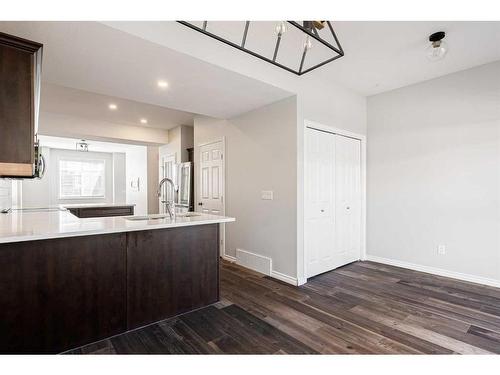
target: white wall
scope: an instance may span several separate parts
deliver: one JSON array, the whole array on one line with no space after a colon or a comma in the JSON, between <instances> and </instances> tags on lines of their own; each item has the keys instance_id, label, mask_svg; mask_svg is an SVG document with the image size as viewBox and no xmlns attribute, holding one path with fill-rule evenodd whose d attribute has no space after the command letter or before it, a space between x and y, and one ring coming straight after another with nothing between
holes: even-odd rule
<instances>
[{"instance_id":1,"label":"white wall","mask_svg":"<svg viewBox=\"0 0 500 375\"><path fill-rule=\"evenodd\" d=\"M46 173L42 179L34 179L20 180L22 194L19 202L16 202L18 206L29 207L47 207L52 204L57 204L56 202L52 203L51 199L52 197L51 191L52 181L51 176L53 172L51 154L51 148L47 147L42 147L41 152L45 159L46 167ZM56 187L54 186L53 190L55 191Z\"/></svg>"},{"instance_id":2,"label":"white wall","mask_svg":"<svg viewBox=\"0 0 500 375\"><path fill-rule=\"evenodd\" d=\"M237 248L272 258L274 270L295 278L297 271L296 257L297 245L296 233L297 213L297 174L296 156L297 148L297 123L296 98L292 97L228 120L222 120L205 117L195 118L194 137L195 141L195 161L199 159L199 144L219 139L224 135L226 142L226 197L226 215L236 217L236 222L226 224L226 254L235 257ZM261 190L274 190L274 200L261 200ZM199 181L199 165L195 162L195 182ZM197 186L195 196L199 196Z\"/></svg>"},{"instance_id":3,"label":"white wall","mask_svg":"<svg viewBox=\"0 0 500 375\"><path fill-rule=\"evenodd\" d=\"M367 249L369 255L401 261L500 281L500 62L496 62L368 98L368 190ZM437 248L441 244L446 245L446 255L438 255Z\"/></svg>"},{"instance_id":4,"label":"white wall","mask_svg":"<svg viewBox=\"0 0 500 375\"><path fill-rule=\"evenodd\" d=\"M0 179L0 210L4 209L9 208L12 206L12 199L11 195L12 189L12 181L4 179Z\"/></svg>"},{"instance_id":5,"label":"white wall","mask_svg":"<svg viewBox=\"0 0 500 375\"><path fill-rule=\"evenodd\" d=\"M126 202L129 204L135 204L135 214L144 215L148 213L148 187L147 148L144 146L132 146L126 150L126 179L127 183L126 188ZM140 182L138 191L131 187L132 180L136 181L138 178Z\"/></svg>"},{"instance_id":6,"label":"white wall","mask_svg":"<svg viewBox=\"0 0 500 375\"><path fill-rule=\"evenodd\" d=\"M113 164L113 178L114 200L115 203L126 203L126 153L122 152L113 152L112 156Z\"/></svg>"}]
</instances>

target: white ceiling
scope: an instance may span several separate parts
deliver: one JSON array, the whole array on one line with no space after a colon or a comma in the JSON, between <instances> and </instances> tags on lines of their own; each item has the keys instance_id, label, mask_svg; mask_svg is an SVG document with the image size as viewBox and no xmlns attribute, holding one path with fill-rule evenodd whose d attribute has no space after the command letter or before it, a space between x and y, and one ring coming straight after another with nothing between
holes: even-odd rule
<instances>
[{"instance_id":1,"label":"white ceiling","mask_svg":"<svg viewBox=\"0 0 500 375\"><path fill-rule=\"evenodd\" d=\"M42 78L44 82L153 105L216 117L227 118L249 111L292 95L284 90L219 67L118 30L97 22L0 22L0 31L44 43L44 57ZM166 80L169 84L168 90L161 90L156 86L159 79ZM136 121L136 117L132 117L130 121Z\"/></svg>"},{"instance_id":2,"label":"white ceiling","mask_svg":"<svg viewBox=\"0 0 500 375\"><path fill-rule=\"evenodd\" d=\"M345 53L344 57L313 73L351 88L367 96L394 89L491 62L500 60L500 22L445 22L433 21L431 22L336 22L334 25ZM425 49L428 45L428 36L435 31L445 31L449 50L444 59L433 62L426 58Z\"/></svg>"},{"instance_id":3,"label":"white ceiling","mask_svg":"<svg viewBox=\"0 0 500 375\"><path fill-rule=\"evenodd\" d=\"M494 61L500 60L500 22L450 22L446 21L412 22L343 21L332 23L345 52L345 56L300 77L288 73L289 79L298 81L311 79L335 83L351 89L363 95L368 96L434 78ZM237 70L240 63L231 65L228 60L241 60L242 54L247 59L255 60L253 71L266 69L269 64L219 42L172 21L164 22L110 22L106 24L116 28L175 49L183 51L199 58ZM443 31L447 33L445 40L449 46L449 52L443 60L432 62L426 58L425 49L428 45L428 36L435 31ZM221 30L228 29L231 22L224 26L227 21L212 21L214 29ZM262 43L271 43L275 37L274 29L269 27L270 38L263 38ZM261 28L268 28L269 22L259 22ZM282 70L277 67L272 67L278 76Z\"/></svg>"},{"instance_id":4,"label":"white ceiling","mask_svg":"<svg viewBox=\"0 0 500 375\"><path fill-rule=\"evenodd\" d=\"M194 115L193 113L175 110L163 107L125 99L98 94L48 83L44 83L41 92L41 111L80 117L88 119L133 126L139 126L168 129L181 125L193 125ZM115 111L108 108L109 104L114 104L118 107ZM140 119L146 119L148 124L141 124Z\"/></svg>"}]
</instances>

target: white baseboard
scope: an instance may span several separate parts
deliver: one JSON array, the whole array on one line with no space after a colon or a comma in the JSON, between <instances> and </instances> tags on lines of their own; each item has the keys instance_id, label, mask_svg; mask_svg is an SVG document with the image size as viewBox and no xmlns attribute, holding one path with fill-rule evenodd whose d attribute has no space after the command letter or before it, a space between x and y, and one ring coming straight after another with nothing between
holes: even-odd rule
<instances>
[{"instance_id":1,"label":"white baseboard","mask_svg":"<svg viewBox=\"0 0 500 375\"><path fill-rule=\"evenodd\" d=\"M307 278L305 277L300 277L302 278L298 278L297 281L297 286L303 285L307 283Z\"/></svg>"},{"instance_id":2,"label":"white baseboard","mask_svg":"<svg viewBox=\"0 0 500 375\"><path fill-rule=\"evenodd\" d=\"M223 259L228 261L232 263L236 263L236 258L232 256L225 254L223 254L222 257Z\"/></svg>"},{"instance_id":3,"label":"white baseboard","mask_svg":"<svg viewBox=\"0 0 500 375\"><path fill-rule=\"evenodd\" d=\"M500 280L493 279L452 271L447 270L439 268L421 265L398 260L380 257L367 254L366 260L413 270L427 273L456 279L464 281L496 287L500 288Z\"/></svg>"},{"instance_id":4,"label":"white baseboard","mask_svg":"<svg viewBox=\"0 0 500 375\"><path fill-rule=\"evenodd\" d=\"M236 263L242 266L264 274L270 276L272 272L272 259L261 255L244 250L240 249L236 249Z\"/></svg>"},{"instance_id":5,"label":"white baseboard","mask_svg":"<svg viewBox=\"0 0 500 375\"><path fill-rule=\"evenodd\" d=\"M295 278L277 271L274 271L273 269L270 276L284 282L292 285L297 286L298 284L297 278Z\"/></svg>"},{"instance_id":6,"label":"white baseboard","mask_svg":"<svg viewBox=\"0 0 500 375\"><path fill-rule=\"evenodd\" d=\"M223 258L231 261L235 261L238 265L269 276L284 282L295 286L299 285L297 278L287 275L277 271L273 270L272 265L272 259L264 256L241 249L236 249L236 258L230 256L224 255Z\"/></svg>"}]
</instances>

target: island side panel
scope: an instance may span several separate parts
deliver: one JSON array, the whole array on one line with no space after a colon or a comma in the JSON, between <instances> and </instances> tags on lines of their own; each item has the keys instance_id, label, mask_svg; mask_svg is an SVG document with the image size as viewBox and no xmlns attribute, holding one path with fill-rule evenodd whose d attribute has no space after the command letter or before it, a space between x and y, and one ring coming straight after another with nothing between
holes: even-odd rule
<instances>
[{"instance_id":1,"label":"island side panel","mask_svg":"<svg viewBox=\"0 0 500 375\"><path fill-rule=\"evenodd\" d=\"M214 303L219 300L219 224L201 225L127 233L127 311L128 329L132 329Z\"/></svg>"},{"instance_id":2,"label":"island side panel","mask_svg":"<svg viewBox=\"0 0 500 375\"><path fill-rule=\"evenodd\" d=\"M126 329L126 239L125 233L115 234L74 237L0 244L0 352L21 353L56 353L101 339L122 332Z\"/></svg>"}]
</instances>

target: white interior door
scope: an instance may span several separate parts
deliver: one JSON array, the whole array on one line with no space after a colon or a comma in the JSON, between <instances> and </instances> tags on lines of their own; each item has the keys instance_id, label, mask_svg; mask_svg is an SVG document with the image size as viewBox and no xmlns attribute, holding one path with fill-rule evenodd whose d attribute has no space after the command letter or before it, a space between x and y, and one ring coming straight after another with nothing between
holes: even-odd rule
<instances>
[{"instance_id":1,"label":"white interior door","mask_svg":"<svg viewBox=\"0 0 500 375\"><path fill-rule=\"evenodd\" d=\"M307 254L306 272L308 278L335 268L336 263L335 254L335 234L334 230L335 216L335 187L334 183L335 175L335 139L333 134L307 128L306 135L305 194L305 247Z\"/></svg>"},{"instance_id":2,"label":"white interior door","mask_svg":"<svg viewBox=\"0 0 500 375\"><path fill-rule=\"evenodd\" d=\"M336 255L338 264L337 267L360 259L361 245L361 140L335 135L335 156L336 162L335 185L335 211Z\"/></svg>"},{"instance_id":3,"label":"white interior door","mask_svg":"<svg viewBox=\"0 0 500 375\"><path fill-rule=\"evenodd\" d=\"M306 278L337 268L360 258L361 230L361 154L360 141L307 127L305 143L305 231L304 235L306 256Z\"/></svg>"},{"instance_id":4,"label":"white interior door","mask_svg":"<svg viewBox=\"0 0 500 375\"><path fill-rule=\"evenodd\" d=\"M219 141L200 146L199 150L200 166L199 170L200 176L198 207L198 211L216 215L224 215L224 187L223 148L223 141Z\"/></svg>"},{"instance_id":5,"label":"white interior door","mask_svg":"<svg viewBox=\"0 0 500 375\"><path fill-rule=\"evenodd\" d=\"M224 140L205 144L199 146L199 174L197 211L217 215L225 215L224 194L225 190L224 157ZM224 257L225 251L225 224L220 224L220 255Z\"/></svg>"}]
</instances>

